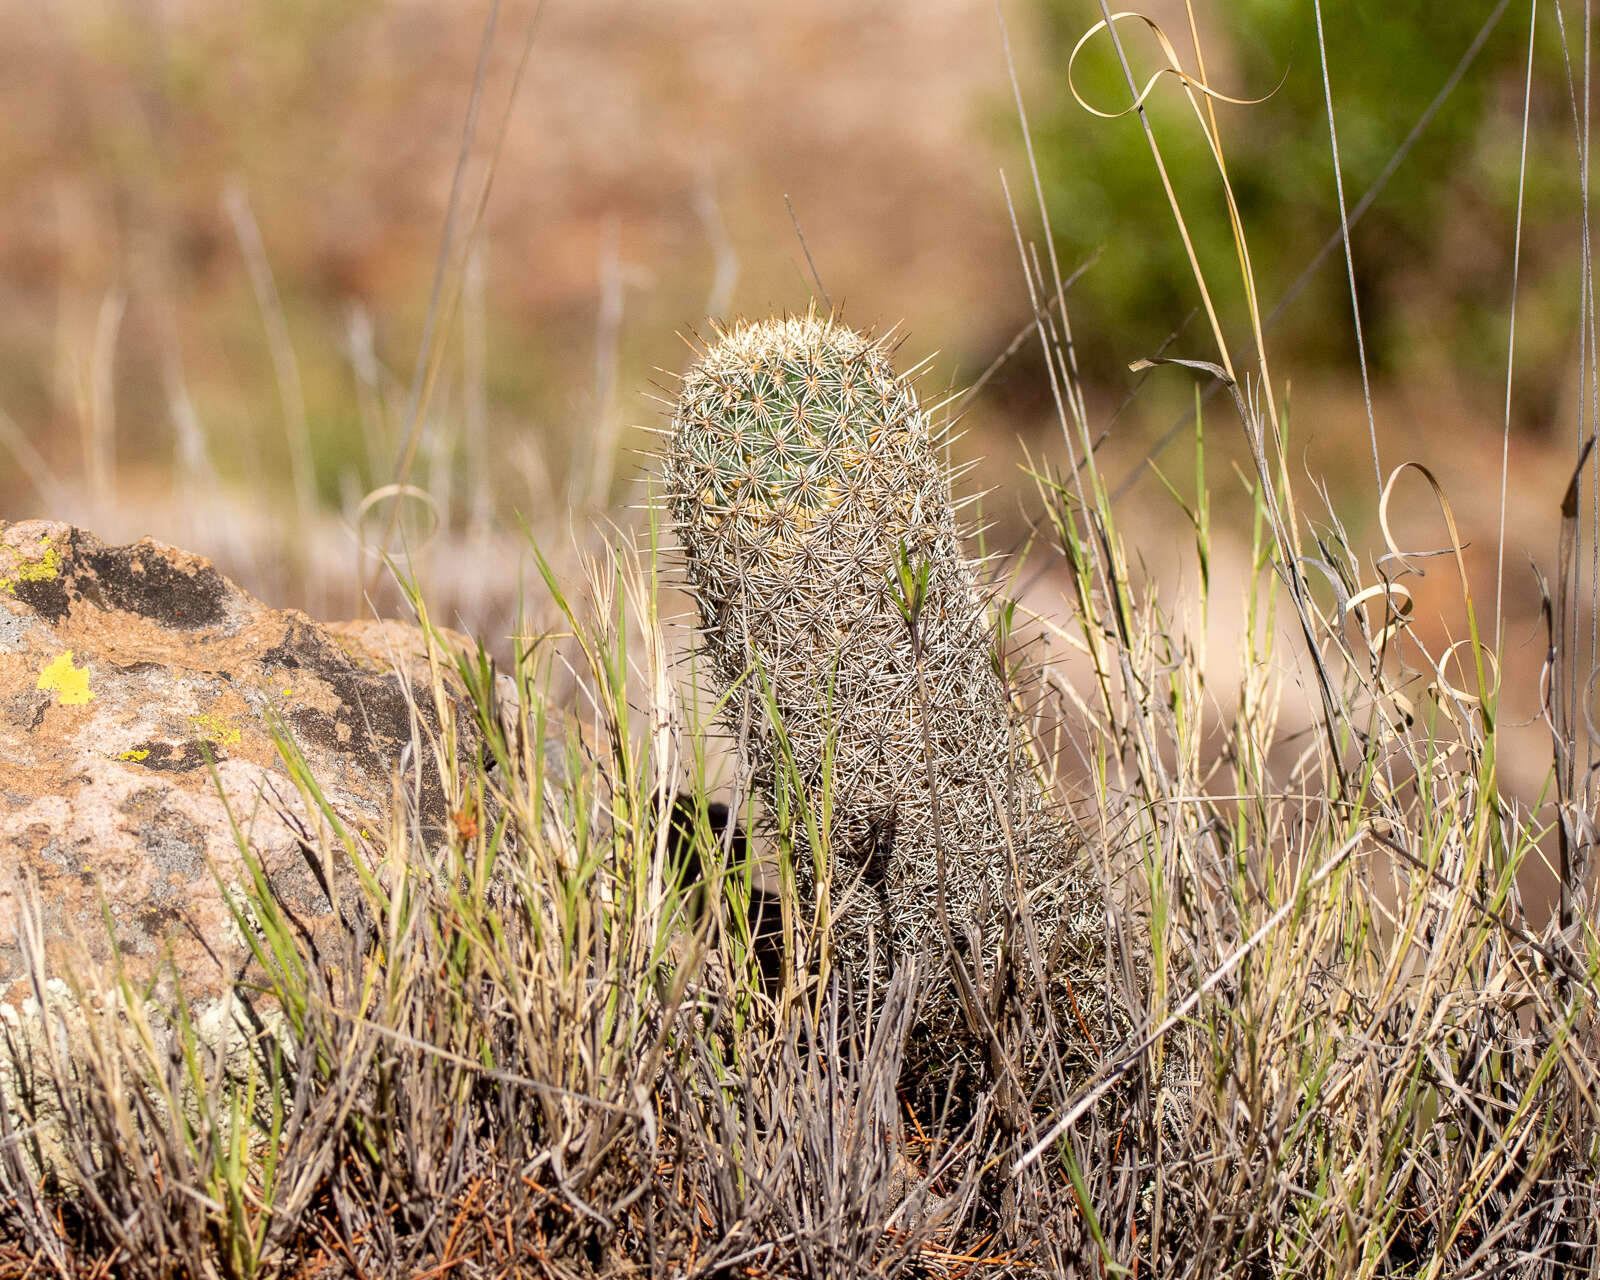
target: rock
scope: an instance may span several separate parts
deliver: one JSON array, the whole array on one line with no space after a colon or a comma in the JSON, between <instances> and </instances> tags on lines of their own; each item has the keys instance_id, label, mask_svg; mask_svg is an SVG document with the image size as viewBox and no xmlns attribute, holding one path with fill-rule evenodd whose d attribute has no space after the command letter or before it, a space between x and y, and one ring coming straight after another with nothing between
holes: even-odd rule
<instances>
[{"instance_id":1,"label":"rock","mask_svg":"<svg viewBox=\"0 0 1600 1280\"><path fill-rule=\"evenodd\" d=\"M29 879L37 884L49 973L71 975L76 965L109 960L108 913L131 979L164 983L168 954L188 995L203 999L225 993L245 953L217 884L247 883L229 812L294 913L313 924L332 921L332 905L301 848L317 847L319 816L308 813L273 740L274 724L296 741L333 810L350 831L368 840L388 830L396 768L424 769L418 816L431 841L449 822L449 805L430 750L410 752L414 708L425 740L440 729L423 636L399 623L320 624L297 612L273 610L244 593L200 557L148 540L110 548L85 531L57 522L0 523L0 1010L27 1000L19 933ZM355 888L349 865L329 866L335 897ZM446 709L465 711L447 678ZM337 864L349 861L337 842L323 842ZM456 715L465 733L473 717Z\"/></svg>"}]
</instances>

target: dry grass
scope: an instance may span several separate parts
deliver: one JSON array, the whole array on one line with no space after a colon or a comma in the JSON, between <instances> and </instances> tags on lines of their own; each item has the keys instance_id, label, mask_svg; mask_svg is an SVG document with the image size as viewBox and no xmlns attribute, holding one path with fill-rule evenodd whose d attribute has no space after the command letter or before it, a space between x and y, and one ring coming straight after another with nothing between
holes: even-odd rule
<instances>
[{"instance_id":1,"label":"dry grass","mask_svg":"<svg viewBox=\"0 0 1600 1280\"><path fill-rule=\"evenodd\" d=\"M1087 865L1105 882L1110 959L1097 979L1134 1024L1122 1043L1092 1043L1093 1075L1077 1072L1086 1033L1057 998L1025 909L1009 903L980 947L992 960L952 1038L977 1038L983 1053L946 1052L918 1012L927 976L949 961L937 947L862 993L821 954L831 923L793 874L827 829L808 813L745 814L751 845L673 823L672 794L730 788L693 679L665 638L657 538L604 551L576 589L545 568L562 634L523 637L500 685L488 654L439 662L477 708L477 725L453 727L441 688L428 689L445 730L415 745L454 787L455 831L432 844L403 803L382 840L366 845L332 824L307 838L307 858L349 857L365 874L340 947L316 950L261 882L235 903L256 954L233 1016L246 1051L214 1044L181 1012L164 1028L126 988L59 993L35 965L40 1009L76 1009L71 1043L10 1041L16 1105L0 1112L0 1225L18 1275L760 1276L764 1275L1559 1276L1600 1274L1600 1069L1594 1041L1600 953L1594 933L1586 558L1595 548L1592 473L1581 469L1562 507L1565 538L1549 584L1549 789L1536 808L1517 804L1502 787L1497 614L1468 570L1447 497L1415 462L1384 476L1378 532L1363 540L1295 481L1295 450L1263 344L1245 227L1237 221L1236 262L1192 264L1202 299L1221 277L1243 280L1248 364L1214 320L1212 353L1190 366L1221 384L1232 421L1197 416L1194 483L1172 491L1191 532L1186 608L1166 607L1131 555L1102 475L1067 324L1069 298L1047 247L1020 244L1063 433L1061 456L1040 465L1037 557L1069 583L1060 613L1037 618L1017 689L1038 730L1042 781L1072 803ZM1227 478L1247 495L1249 566L1240 581L1216 581L1207 431L1242 431L1253 465ZM1466 634L1431 650L1414 632L1409 587L1423 567L1455 581ZM1394 544L1387 514L1399 485L1421 485L1448 534L1426 553ZM764 972L749 914L762 857L777 871L782 962ZM1240 681L1224 696L1208 684L1211 615L1237 609ZM1186 92L1226 181L1225 149L1192 63ZM1552 860L1564 889L1554 918L1524 900L1524 890ZM317 791L288 742L285 760L310 801Z\"/></svg>"}]
</instances>

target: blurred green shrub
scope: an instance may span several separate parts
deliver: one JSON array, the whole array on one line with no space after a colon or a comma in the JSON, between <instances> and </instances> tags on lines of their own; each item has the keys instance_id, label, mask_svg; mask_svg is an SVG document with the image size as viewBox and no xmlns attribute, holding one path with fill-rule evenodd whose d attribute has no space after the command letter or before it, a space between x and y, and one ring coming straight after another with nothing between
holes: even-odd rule
<instances>
[{"instance_id":1,"label":"blurred green shrub","mask_svg":"<svg viewBox=\"0 0 1600 1280\"><path fill-rule=\"evenodd\" d=\"M1464 76L1354 232L1358 294L1372 366L1457 375L1502 387L1528 36L1526 13L1509 6ZM1036 120L1035 136L1050 213L1066 268L1102 253L1076 288L1080 338L1101 377L1160 346L1200 299L1137 115L1101 120L1074 100L1065 76L1069 54L1102 14L1095 0L1042 0L1046 58L1057 93ZM1215 107L1229 168L1249 238L1264 310L1269 311L1340 224L1312 0L1235 0L1223 10L1200 13L1208 80L1219 93L1260 103ZM1347 202L1353 209L1442 88L1494 9L1493 3L1396 5L1375 0L1341 0L1323 7L1329 71ZM1547 13L1537 46L1519 318L1519 356L1559 358L1566 351L1578 277L1576 200L1554 198L1577 185L1570 103L1549 88L1567 83L1555 21ZM1216 301L1237 311L1238 275L1220 180L1187 96L1176 77L1163 76L1146 104ZM1353 367L1356 356L1342 253L1335 252L1278 325L1270 344L1297 372ZM1072 69L1078 94L1100 111L1119 111L1131 98L1111 41L1103 30L1088 41ZM1119 32L1141 85L1165 62L1158 42L1143 22L1123 20ZM1554 411L1549 385L1529 388L1521 417L1543 426ZM1202 354L1209 341L1198 316L1173 345L1179 354ZM1165 29L1187 71L1196 67L1187 25Z\"/></svg>"}]
</instances>

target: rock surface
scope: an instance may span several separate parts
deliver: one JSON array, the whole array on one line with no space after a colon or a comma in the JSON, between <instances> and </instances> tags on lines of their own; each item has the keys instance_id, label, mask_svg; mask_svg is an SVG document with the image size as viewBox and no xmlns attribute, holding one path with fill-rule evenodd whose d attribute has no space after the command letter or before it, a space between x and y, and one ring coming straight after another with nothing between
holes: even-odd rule
<instances>
[{"instance_id":1,"label":"rock surface","mask_svg":"<svg viewBox=\"0 0 1600 1280\"><path fill-rule=\"evenodd\" d=\"M273 610L240 591L204 559L148 540L115 548L68 524L34 521L0 525L0 1007L27 999L19 944L30 880L37 884L49 970L57 974L108 960L108 913L132 979L164 981L167 955L191 996L221 995L245 955L217 885L247 881L229 813L294 911L312 924L331 919L331 904L301 849L304 839L317 846L317 818L309 815L272 739L277 724L297 743L335 812L353 833L385 831L399 767L409 786L422 766L419 813L424 829L443 830L450 810L429 750L409 752L415 715L425 741L440 730L424 642L418 630L395 623L318 624L299 612ZM355 882L348 866L330 866L335 896ZM334 841L334 862L347 861ZM448 692L446 710L461 710Z\"/></svg>"}]
</instances>

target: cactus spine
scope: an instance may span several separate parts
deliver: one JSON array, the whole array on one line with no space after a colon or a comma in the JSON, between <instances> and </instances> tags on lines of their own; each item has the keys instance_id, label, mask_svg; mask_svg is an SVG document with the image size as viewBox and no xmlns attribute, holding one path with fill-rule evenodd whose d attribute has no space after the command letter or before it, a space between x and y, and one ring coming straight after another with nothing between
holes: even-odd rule
<instances>
[{"instance_id":1,"label":"cactus spine","mask_svg":"<svg viewBox=\"0 0 1600 1280\"><path fill-rule=\"evenodd\" d=\"M834 944L840 962L861 964L874 931L876 956L885 960L941 938L938 870L943 850L945 910L958 940L983 908L1027 892L1051 933L1064 928L1078 936L1077 954L1095 948L1103 928L1100 895L1071 864L1065 830L1028 768L1020 733L992 658L993 642L974 570L962 553L959 528L933 430L908 381L895 375L883 345L816 313L722 329L682 380L665 461L665 487L700 608L703 649L723 689L745 680L727 715L736 732L743 722L753 775L767 789L777 785L777 743L760 707L762 678L770 689L801 784L817 800L831 752ZM918 624L921 660L914 655L898 573L903 551L927 576Z\"/></svg>"}]
</instances>

